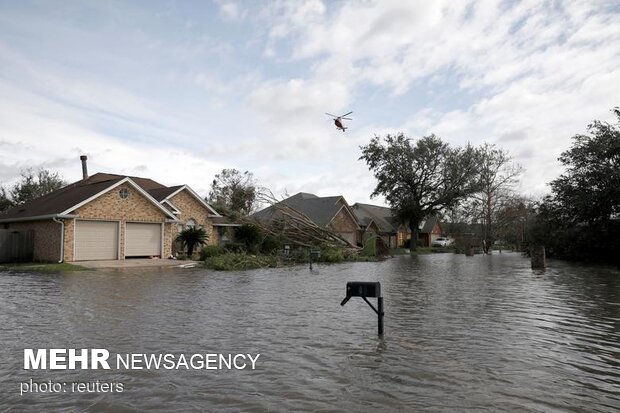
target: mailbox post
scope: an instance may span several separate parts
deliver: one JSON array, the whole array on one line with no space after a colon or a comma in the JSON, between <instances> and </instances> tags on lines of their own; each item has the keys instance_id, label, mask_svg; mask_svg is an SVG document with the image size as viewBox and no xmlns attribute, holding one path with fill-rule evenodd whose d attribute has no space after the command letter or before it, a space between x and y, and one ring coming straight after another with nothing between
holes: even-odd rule
<instances>
[{"instance_id":1,"label":"mailbox post","mask_svg":"<svg viewBox=\"0 0 620 413\"><path fill-rule=\"evenodd\" d=\"M378 317L378 335L383 335L383 319L384 315L383 306L383 298L381 292L381 286L379 282L347 282L346 291L346 297L341 301L341 306L343 306L348 302L351 297L360 297L371 307ZM377 297L377 309L368 301L367 297Z\"/></svg>"},{"instance_id":2,"label":"mailbox post","mask_svg":"<svg viewBox=\"0 0 620 413\"><path fill-rule=\"evenodd\" d=\"M321 255L321 251L319 250L311 250L309 254L310 266L310 270L314 269L313 268L313 261L315 261L319 259Z\"/></svg>"}]
</instances>

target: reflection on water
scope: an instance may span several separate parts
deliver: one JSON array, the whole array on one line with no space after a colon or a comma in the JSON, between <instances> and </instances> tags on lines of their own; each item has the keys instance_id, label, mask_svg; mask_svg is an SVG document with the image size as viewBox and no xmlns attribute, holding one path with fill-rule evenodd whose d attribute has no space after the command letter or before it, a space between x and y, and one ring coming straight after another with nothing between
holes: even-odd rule
<instances>
[{"instance_id":1,"label":"reflection on water","mask_svg":"<svg viewBox=\"0 0 620 413\"><path fill-rule=\"evenodd\" d=\"M467 257L462 255L440 254L415 257L399 257L380 263L354 263L319 267L311 274L306 267L236 273L218 273L201 269L108 271L51 275L0 274L0 411L84 410L101 411L284 411L297 410L392 411L614 411L620 407L620 271L551 261L546 273L533 273L527 260L516 254ZM23 371L23 348L102 348L118 353L261 353L257 370L229 371L100 371ZM126 384L124 394L30 394L19 397L19 381L36 380L77 381L120 381ZM385 337L376 336L376 316L361 299L354 298L343 308L339 304L344 296L346 281L380 281L385 299Z\"/></svg>"}]
</instances>

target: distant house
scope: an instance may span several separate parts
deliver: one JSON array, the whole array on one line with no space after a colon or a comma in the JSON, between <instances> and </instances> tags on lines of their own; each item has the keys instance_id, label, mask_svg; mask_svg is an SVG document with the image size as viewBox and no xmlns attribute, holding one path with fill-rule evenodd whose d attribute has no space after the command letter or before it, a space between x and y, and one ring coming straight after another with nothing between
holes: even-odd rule
<instances>
[{"instance_id":1,"label":"distant house","mask_svg":"<svg viewBox=\"0 0 620 413\"><path fill-rule=\"evenodd\" d=\"M441 222L437 216L430 216L419 224L418 229L418 239L419 245L426 247L431 246L432 242L443 235L444 235L444 231ZM399 246L403 245L412 238L411 230L405 226L400 226L397 236Z\"/></svg>"},{"instance_id":2,"label":"distant house","mask_svg":"<svg viewBox=\"0 0 620 413\"><path fill-rule=\"evenodd\" d=\"M398 230L398 226L392 216L391 208L361 203L354 203L352 208L360 224L360 230L358 238L358 242L365 243L368 238L374 234L381 236L386 244L389 248L395 248L399 245L397 240Z\"/></svg>"},{"instance_id":3,"label":"distant house","mask_svg":"<svg viewBox=\"0 0 620 413\"><path fill-rule=\"evenodd\" d=\"M361 229L358 241L363 242L371 236L373 232L381 236L388 247L393 248L399 247L405 244L412 236L410 229L403 225L398 224L397 219L394 217L390 208L381 206L359 203L355 203L352 208L360 223ZM432 242L443 234L443 229L440 221L435 215L422 222L419 228L419 240L423 246L430 246Z\"/></svg>"},{"instance_id":4,"label":"distant house","mask_svg":"<svg viewBox=\"0 0 620 413\"><path fill-rule=\"evenodd\" d=\"M43 196L8 210L0 215L0 228L34 230L34 260L47 261L120 260L133 257L159 257L166 258L173 253L175 240L180 231L187 227L202 226L209 236L209 244L217 244L219 240L218 222L225 224L222 217L193 190L187 184L169 187L147 178L104 173L87 176L84 156L83 163L83 179Z\"/></svg>"},{"instance_id":5,"label":"distant house","mask_svg":"<svg viewBox=\"0 0 620 413\"><path fill-rule=\"evenodd\" d=\"M301 192L295 195L281 201L280 202L297 210L304 214L319 226L329 228L344 239L353 245L356 245L358 232L360 228L358 221L350 206L342 196L319 197L313 194ZM277 207L273 205L251 215L250 217L262 222L272 222L283 218Z\"/></svg>"},{"instance_id":6,"label":"distant house","mask_svg":"<svg viewBox=\"0 0 620 413\"><path fill-rule=\"evenodd\" d=\"M427 247L432 245L432 242L443 235L444 233L441 223L437 216L431 216L424 221L421 225L419 233L419 238L421 241L423 246Z\"/></svg>"}]
</instances>

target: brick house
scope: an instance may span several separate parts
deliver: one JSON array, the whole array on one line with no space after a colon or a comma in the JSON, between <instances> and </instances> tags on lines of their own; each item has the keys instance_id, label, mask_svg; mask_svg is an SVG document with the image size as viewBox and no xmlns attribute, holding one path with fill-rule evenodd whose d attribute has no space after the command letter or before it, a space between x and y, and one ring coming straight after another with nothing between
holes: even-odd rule
<instances>
[{"instance_id":1,"label":"brick house","mask_svg":"<svg viewBox=\"0 0 620 413\"><path fill-rule=\"evenodd\" d=\"M432 242L443 235L444 231L441 222L437 216L431 216L421 222L418 228L418 241L423 247L427 247L431 246ZM397 237L397 242L400 247L413 237L411 231L408 227L401 225L398 230Z\"/></svg>"},{"instance_id":2,"label":"brick house","mask_svg":"<svg viewBox=\"0 0 620 413\"><path fill-rule=\"evenodd\" d=\"M381 236L386 245L390 248L395 248L399 245L397 242L397 237L398 225L396 225L390 208L375 205L359 203L354 203L352 208L360 224L361 229L358 241L365 243L368 238L374 234Z\"/></svg>"},{"instance_id":3,"label":"brick house","mask_svg":"<svg viewBox=\"0 0 620 413\"><path fill-rule=\"evenodd\" d=\"M85 157L82 157L84 175L83 179L53 192L8 210L0 216L0 228L26 230L34 230L34 261L54 261L119 260L135 257L170 257L174 251L174 241L181 230L188 226L199 226L204 228L209 237L208 244L218 244L218 232L213 220L222 217L187 185L168 187L147 178L101 173L89 177L86 172Z\"/></svg>"},{"instance_id":4,"label":"brick house","mask_svg":"<svg viewBox=\"0 0 620 413\"><path fill-rule=\"evenodd\" d=\"M281 202L303 213L317 225L329 228L352 245L356 245L358 233L360 229L359 223L351 208L342 196L320 197L313 194L300 192L300 193L283 200ZM271 222L281 218L280 214L275 206L271 206L251 215L251 218L264 222Z\"/></svg>"},{"instance_id":5,"label":"brick house","mask_svg":"<svg viewBox=\"0 0 620 413\"><path fill-rule=\"evenodd\" d=\"M375 232L382 237L388 247L393 248L403 246L412 236L410 229L404 225L398 223L390 208L381 206L360 203L352 204L352 208L360 223L361 231L358 240L364 241L373 234L367 234L368 231ZM426 247L430 246L432 242L444 233L441 223L437 216L430 216L420 224L418 236L421 244Z\"/></svg>"},{"instance_id":6,"label":"brick house","mask_svg":"<svg viewBox=\"0 0 620 413\"><path fill-rule=\"evenodd\" d=\"M440 221L437 216L432 216L427 218L421 226L419 233L419 238L422 242L423 246L427 247L431 246L432 242L441 237L444 232Z\"/></svg>"}]
</instances>

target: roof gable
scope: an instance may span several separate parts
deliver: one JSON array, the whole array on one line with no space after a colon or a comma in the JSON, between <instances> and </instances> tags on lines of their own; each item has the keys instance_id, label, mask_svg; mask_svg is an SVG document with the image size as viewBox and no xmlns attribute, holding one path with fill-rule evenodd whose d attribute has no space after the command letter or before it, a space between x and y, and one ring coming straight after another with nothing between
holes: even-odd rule
<instances>
[{"instance_id":1,"label":"roof gable","mask_svg":"<svg viewBox=\"0 0 620 413\"><path fill-rule=\"evenodd\" d=\"M398 225L393 224L395 221L390 208L367 204L357 203L352 206L352 208L357 217L363 222L363 220L372 219L375 223L381 232L396 232Z\"/></svg>"},{"instance_id":2,"label":"roof gable","mask_svg":"<svg viewBox=\"0 0 620 413\"><path fill-rule=\"evenodd\" d=\"M104 194L121 184L125 182L130 184L158 208L168 216L175 220L174 215L147 192L146 188L153 190L162 190L167 188L161 184L148 178L133 177L114 174L98 173L78 181L45 195L9 209L0 215L0 221L9 222L13 220L33 219L57 215L65 215Z\"/></svg>"},{"instance_id":3,"label":"roof gable","mask_svg":"<svg viewBox=\"0 0 620 413\"><path fill-rule=\"evenodd\" d=\"M71 184L45 195L14 207L6 211L0 217L3 220L60 214L64 211L97 194L119 181L123 178L109 178L102 180L81 180Z\"/></svg>"},{"instance_id":4,"label":"roof gable","mask_svg":"<svg viewBox=\"0 0 620 413\"><path fill-rule=\"evenodd\" d=\"M320 197L313 194L301 192L279 202L297 210L304 214L319 226L327 226L336 216L342 208L346 209L357 224L357 219L342 196ZM269 221L281 218L281 213L278 212L277 207L272 205L251 215L254 218L263 221Z\"/></svg>"},{"instance_id":5,"label":"roof gable","mask_svg":"<svg viewBox=\"0 0 620 413\"><path fill-rule=\"evenodd\" d=\"M441 230L441 226L439 220L437 216L429 216L425 221L420 230L421 233L432 233L432 232L436 225L439 225L440 230Z\"/></svg>"},{"instance_id":6,"label":"roof gable","mask_svg":"<svg viewBox=\"0 0 620 413\"><path fill-rule=\"evenodd\" d=\"M170 188L177 188L166 196L162 201L166 200L170 200L172 198L177 194L182 191L186 191L210 212L210 216L217 217L221 217L221 215L214 209L201 197L187 185L180 185L182 186L172 187Z\"/></svg>"},{"instance_id":7,"label":"roof gable","mask_svg":"<svg viewBox=\"0 0 620 413\"><path fill-rule=\"evenodd\" d=\"M75 211L75 210L99 197L104 194L107 193L120 185L126 183L130 185L137 190L137 191L171 219L177 219L168 209L163 206L147 192L129 177L127 177L110 185L98 193L69 208L61 213L63 215L68 214Z\"/></svg>"}]
</instances>

